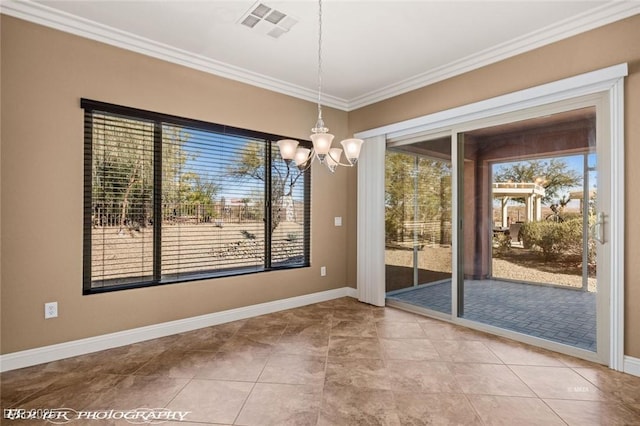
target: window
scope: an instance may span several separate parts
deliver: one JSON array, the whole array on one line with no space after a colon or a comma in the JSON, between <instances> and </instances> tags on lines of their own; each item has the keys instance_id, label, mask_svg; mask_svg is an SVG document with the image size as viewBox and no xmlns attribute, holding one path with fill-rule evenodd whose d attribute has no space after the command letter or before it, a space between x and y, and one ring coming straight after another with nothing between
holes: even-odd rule
<instances>
[{"instance_id":1,"label":"window","mask_svg":"<svg viewBox=\"0 0 640 426\"><path fill-rule=\"evenodd\" d=\"M310 215L310 170L302 172L281 159L275 142L282 137L82 99L81 105L85 112L84 263L83 292L87 294L105 291L264 271L309 265Z\"/></svg>"}]
</instances>

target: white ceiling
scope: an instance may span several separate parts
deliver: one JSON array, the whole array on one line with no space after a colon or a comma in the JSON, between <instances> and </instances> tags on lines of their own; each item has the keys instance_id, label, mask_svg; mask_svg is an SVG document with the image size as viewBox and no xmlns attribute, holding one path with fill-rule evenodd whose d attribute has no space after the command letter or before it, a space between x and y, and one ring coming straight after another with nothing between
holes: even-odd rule
<instances>
[{"instance_id":1,"label":"white ceiling","mask_svg":"<svg viewBox=\"0 0 640 426\"><path fill-rule=\"evenodd\" d=\"M351 110L485 65L635 14L640 13L640 1L404 1L324 0L323 8L323 103L345 110ZM300 21L288 32L276 39L241 25L239 21L256 2L240 0L232 1L114 1L26 1L2 0L2 12L14 16L216 74L309 100L317 98L317 56L318 2L309 0L287 1L264 0L260 2Z\"/></svg>"}]
</instances>

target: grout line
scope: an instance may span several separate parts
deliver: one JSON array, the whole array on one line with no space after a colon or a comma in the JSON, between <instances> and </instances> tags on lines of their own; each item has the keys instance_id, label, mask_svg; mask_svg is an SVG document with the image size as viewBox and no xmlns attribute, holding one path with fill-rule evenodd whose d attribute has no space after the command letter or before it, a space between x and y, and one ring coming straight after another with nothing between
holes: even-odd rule
<instances>
[{"instance_id":1,"label":"grout line","mask_svg":"<svg viewBox=\"0 0 640 426\"><path fill-rule=\"evenodd\" d=\"M328 335L326 352L322 355L311 355L287 353L276 353L276 346L283 341L287 327L294 325L301 324L287 317L282 318L283 327L280 333L274 333L275 343L269 344L272 349L269 354L259 358L266 358L266 362L254 380L201 379L195 376L190 378L186 377L178 378L163 376L156 376L185 381L184 386L180 387L165 405L165 408L175 401L178 396L191 384L197 380L206 380L226 382L251 383L250 389L243 401L235 417L233 423L237 422L254 390L258 383L298 386L320 386L319 399L316 412L318 423L322 413L325 390L327 383L327 373L330 360L337 359L344 359L351 360L357 363L370 359L382 362L387 379L390 375L387 368L390 361L405 362L419 362L444 364L451 376L452 381L456 384L461 392L423 392L430 394L439 395L458 394L462 395L473 410L482 425L486 424L473 404L472 399L474 395L513 398L523 398L540 400L566 425L565 421L545 400L555 400L578 401L587 403L613 404L633 413L640 414L637 409L628 403L618 398L601 401L580 400L560 398L542 398L514 371L519 367L530 367L543 368L550 373L555 368L569 369L588 382L596 389L608 397L613 395L612 391L606 392L580 373L577 369L590 367L577 366L571 367L567 365L561 366L546 366L519 364L506 364L487 343L480 341L480 343L500 360L502 364L490 363L479 363L475 361L456 362L441 360L393 360L385 356L382 346L380 333L377 327L376 317L374 315L368 322L374 324L375 332L381 358L330 357L329 349L332 339L358 339L359 336L334 336L330 329ZM468 394L463 391L457 379L452 372L452 366L463 364L504 365L531 392L530 396L499 395L485 394ZM324 360L324 376L321 383L305 384L299 383L259 382L269 362L280 355L287 356L311 357ZM150 363L168 353L172 348L167 348L149 358L129 374L109 373L92 373L90 383L103 376L140 377L146 377L136 374ZM223 343L214 350L191 350L183 352L191 352L208 353L207 359L215 359L221 354L230 352L222 352L221 348L229 341L238 336L242 336L240 330L246 320L239 320L242 324L233 331L229 336L222 339ZM341 311L348 310L349 306L330 307L330 324L333 324L335 313ZM48 388L50 384L32 392L13 405L18 406L20 402L27 401L35 394ZM398 399L397 395L403 392L389 389L392 394L395 409L394 413L398 414ZM433 342L427 336L415 339ZM61 375L68 374L72 371L62 371L54 374ZM452 341L465 341L464 337L460 336ZM603 370L603 374L608 378L615 378ZM320 321L314 320L308 324L316 324ZM38 371L34 378L43 373L43 371ZM325 333L312 333L316 335L325 335ZM291 336L301 337L299 334ZM406 339L394 339L402 341Z\"/></svg>"},{"instance_id":2,"label":"grout line","mask_svg":"<svg viewBox=\"0 0 640 426\"><path fill-rule=\"evenodd\" d=\"M177 391L169 401L170 402L167 402L163 408L167 408L177 397L177 396L181 394L188 385L192 383L192 381L196 378L190 378L192 379L188 379L187 381L180 390Z\"/></svg>"},{"instance_id":3,"label":"grout line","mask_svg":"<svg viewBox=\"0 0 640 426\"><path fill-rule=\"evenodd\" d=\"M555 414L565 425L569 426L568 422L564 420L564 418L549 405L543 398L539 398L542 403L551 410L551 412ZM549 399L551 398L546 398Z\"/></svg>"},{"instance_id":4,"label":"grout line","mask_svg":"<svg viewBox=\"0 0 640 426\"><path fill-rule=\"evenodd\" d=\"M482 417L477 409L469 397L469 395L462 392L462 394L467 402L474 412L482 425L488 426L482 418ZM455 376L454 379L455 381Z\"/></svg>"},{"instance_id":5,"label":"grout line","mask_svg":"<svg viewBox=\"0 0 640 426\"><path fill-rule=\"evenodd\" d=\"M260 372L253 383L250 390L233 420L232 424L236 424L247 403L259 381L266 368L274 354L275 347L281 339L286 329L291 322L288 319L283 321L285 324L278 336L278 337L267 357L266 361ZM236 336L240 329L240 328L236 332Z\"/></svg>"},{"instance_id":6,"label":"grout line","mask_svg":"<svg viewBox=\"0 0 640 426\"><path fill-rule=\"evenodd\" d=\"M319 399L317 411L316 421L316 425L320 422L323 406L325 388L327 384L327 372L329 361L329 357L330 345L332 336L333 322L334 318L335 308L332 308L331 313L329 335L327 343L327 350L326 354L324 358L324 370L322 383L321 390L319 395Z\"/></svg>"}]
</instances>

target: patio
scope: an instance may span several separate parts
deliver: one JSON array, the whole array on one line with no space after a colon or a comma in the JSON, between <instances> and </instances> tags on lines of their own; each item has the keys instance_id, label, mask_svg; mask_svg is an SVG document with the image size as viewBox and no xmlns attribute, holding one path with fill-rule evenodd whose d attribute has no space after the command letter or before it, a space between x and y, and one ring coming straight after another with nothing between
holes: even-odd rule
<instances>
[{"instance_id":1,"label":"patio","mask_svg":"<svg viewBox=\"0 0 640 426\"><path fill-rule=\"evenodd\" d=\"M508 282L495 280L465 280L464 313L463 318L494 326L596 352L596 293L563 288L525 283ZM406 303L443 313L451 314L451 280L447 279L434 283L388 292L387 299Z\"/></svg>"}]
</instances>

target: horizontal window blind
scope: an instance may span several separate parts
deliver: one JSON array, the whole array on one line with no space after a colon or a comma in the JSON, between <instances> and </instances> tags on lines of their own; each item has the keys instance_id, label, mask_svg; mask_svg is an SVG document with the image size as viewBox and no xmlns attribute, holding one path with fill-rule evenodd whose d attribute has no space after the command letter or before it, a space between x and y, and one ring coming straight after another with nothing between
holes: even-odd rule
<instances>
[{"instance_id":1,"label":"horizontal window blind","mask_svg":"<svg viewBox=\"0 0 640 426\"><path fill-rule=\"evenodd\" d=\"M112 285L151 280L153 276L153 228L150 226L153 220L153 159L154 155L153 132L153 123L141 120L135 120L104 113L94 113L89 124L93 132L92 159L92 192L91 214L92 218L91 271L91 279L94 287L100 287L108 283Z\"/></svg>"},{"instance_id":2,"label":"horizontal window blind","mask_svg":"<svg viewBox=\"0 0 640 426\"><path fill-rule=\"evenodd\" d=\"M273 266L282 266L304 262L308 256L309 248L309 230L304 219L310 216L310 202L306 202L305 194L311 191L304 185L309 182L304 173L299 173L297 169L291 169L279 155L277 146L272 146L272 180L271 189L272 211L272 222L271 261Z\"/></svg>"},{"instance_id":3,"label":"horizontal window blind","mask_svg":"<svg viewBox=\"0 0 640 426\"><path fill-rule=\"evenodd\" d=\"M164 124L163 129L163 167L162 190L163 215L162 230L162 278L176 278L197 272L214 272L232 269L258 270L264 268L265 236L265 153L266 141L220 134Z\"/></svg>"},{"instance_id":4,"label":"horizontal window blind","mask_svg":"<svg viewBox=\"0 0 640 426\"><path fill-rule=\"evenodd\" d=\"M82 99L82 106L85 110L84 294L88 293L269 270L276 268L309 266L310 254L310 170L302 171L281 159L276 143L282 137Z\"/></svg>"}]
</instances>

